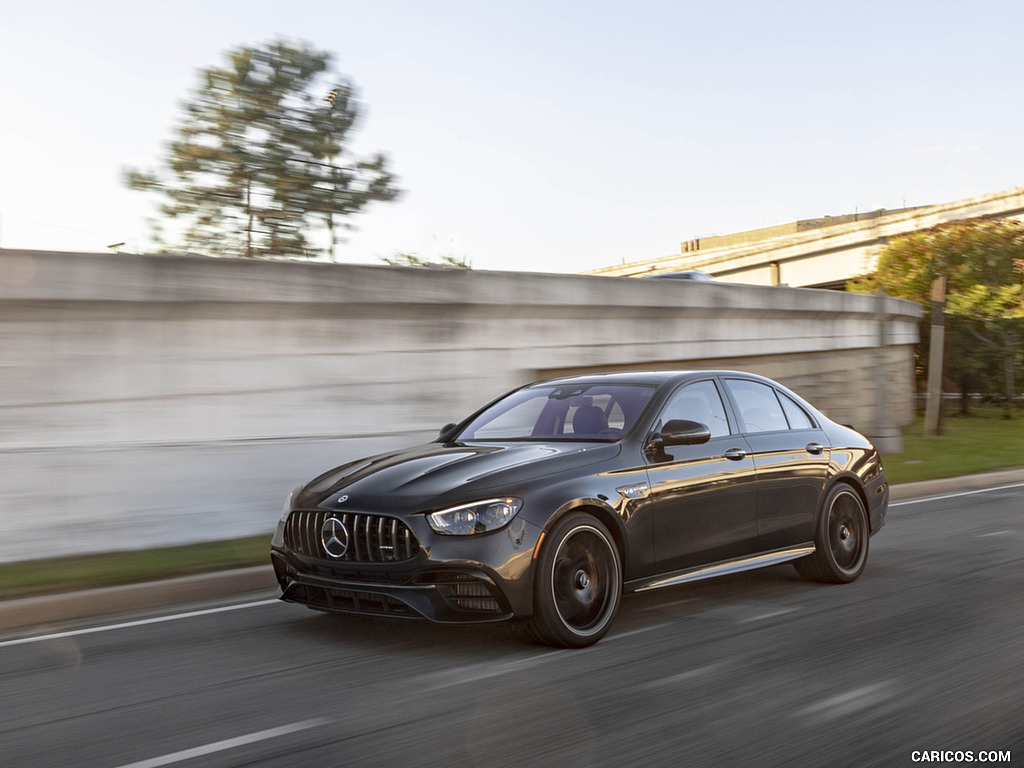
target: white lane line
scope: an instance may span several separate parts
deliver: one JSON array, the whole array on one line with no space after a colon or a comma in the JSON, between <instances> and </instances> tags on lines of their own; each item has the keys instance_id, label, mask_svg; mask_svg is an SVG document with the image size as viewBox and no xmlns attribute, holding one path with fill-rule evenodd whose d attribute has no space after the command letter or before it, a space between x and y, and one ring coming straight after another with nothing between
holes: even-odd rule
<instances>
[{"instance_id":1,"label":"white lane line","mask_svg":"<svg viewBox=\"0 0 1024 768\"><path fill-rule=\"evenodd\" d=\"M488 662L475 664L421 676L416 680L425 684L425 690L430 691L438 690L467 683L518 672L546 662L556 657L564 655L571 652L566 650L544 652L538 655L498 664Z\"/></svg>"},{"instance_id":2,"label":"white lane line","mask_svg":"<svg viewBox=\"0 0 1024 768\"><path fill-rule=\"evenodd\" d=\"M291 724L232 738L177 752L124 765L118 768L156 768L215 753L304 730L326 725L333 721L326 719L314 719Z\"/></svg>"},{"instance_id":3,"label":"white lane line","mask_svg":"<svg viewBox=\"0 0 1024 768\"><path fill-rule=\"evenodd\" d=\"M607 636L607 637L602 640L602 644L607 644L607 643L637 635L643 633L654 631L662 628L670 626L671 623L660 623L662 624L657 624Z\"/></svg>"},{"instance_id":4,"label":"white lane line","mask_svg":"<svg viewBox=\"0 0 1024 768\"><path fill-rule=\"evenodd\" d=\"M858 688L823 700L798 711L796 714L817 721L833 720L872 706L894 696L898 690L894 679Z\"/></svg>"},{"instance_id":5,"label":"white lane line","mask_svg":"<svg viewBox=\"0 0 1024 768\"><path fill-rule=\"evenodd\" d=\"M747 623L764 620L772 618L794 612L798 609L790 606L761 613L751 616L739 619L738 618L738 623Z\"/></svg>"},{"instance_id":6,"label":"white lane line","mask_svg":"<svg viewBox=\"0 0 1024 768\"><path fill-rule=\"evenodd\" d=\"M923 498L892 503L888 504L889 508L926 502L937 501L973 495L1018 488L1024 488L1024 483L1019 483L1008 485L943 495L927 497Z\"/></svg>"},{"instance_id":7,"label":"white lane line","mask_svg":"<svg viewBox=\"0 0 1024 768\"><path fill-rule=\"evenodd\" d=\"M699 598L689 597L668 602L659 603L641 608L638 610L646 611L670 609L687 603L696 602Z\"/></svg>"},{"instance_id":8,"label":"white lane line","mask_svg":"<svg viewBox=\"0 0 1024 768\"><path fill-rule=\"evenodd\" d=\"M416 678L417 682L422 684L427 691L432 691L518 672L576 653L585 652L565 649L549 651L523 658L498 664L488 662L470 665L435 673L430 673ZM661 624L607 636L600 642L603 647L614 640L658 629L669 624Z\"/></svg>"},{"instance_id":9,"label":"white lane line","mask_svg":"<svg viewBox=\"0 0 1024 768\"><path fill-rule=\"evenodd\" d=\"M141 626L219 613L272 604L280 604L279 599L272 599L232 605L178 614L157 617L109 625L99 626L43 635L33 636L0 642L0 648L95 633Z\"/></svg>"},{"instance_id":10,"label":"white lane line","mask_svg":"<svg viewBox=\"0 0 1024 768\"><path fill-rule=\"evenodd\" d=\"M708 665L692 669L661 679L648 682L636 687L640 690L644 690L674 685L683 682L715 673L726 668L729 665L725 662L715 662Z\"/></svg>"}]
</instances>

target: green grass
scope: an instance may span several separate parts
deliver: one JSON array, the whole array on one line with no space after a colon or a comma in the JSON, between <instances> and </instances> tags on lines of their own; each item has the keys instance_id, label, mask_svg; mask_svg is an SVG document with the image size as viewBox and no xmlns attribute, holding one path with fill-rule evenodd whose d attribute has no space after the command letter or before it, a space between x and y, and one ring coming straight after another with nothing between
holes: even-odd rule
<instances>
[{"instance_id":1,"label":"green grass","mask_svg":"<svg viewBox=\"0 0 1024 768\"><path fill-rule=\"evenodd\" d=\"M137 582L246 566L269 564L270 535L241 539L132 552L120 552L0 565L0 600L35 594ZM903 430L904 452L883 455L887 477L892 484L978 473L1004 468L1024 466L1024 415L1019 410L1011 420L1004 419L1002 409L976 409L970 417L951 412L944 417L944 434L939 437L924 437L922 417Z\"/></svg>"},{"instance_id":2,"label":"green grass","mask_svg":"<svg viewBox=\"0 0 1024 768\"><path fill-rule=\"evenodd\" d=\"M256 565L270 565L270 534L246 538L129 552L119 552L4 564L0 564L0 599L10 599L34 594L122 584Z\"/></svg>"},{"instance_id":3,"label":"green grass","mask_svg":"<svg viewBox=\"0 0 1024 768\"><path fill-rule=\"evenodd\" d=\"M903 430L903 453L882 455L888 481L893 484L979 473L1000 469L1024 466L1024 415L1018 409L1011 420L1004 419L1005 410L995 408L978 408L966 417L957 411L946 411L942 419L942 436L930 437L924 435L923 417L919 416L915 422Z\"/></svg>"}]
</instances>

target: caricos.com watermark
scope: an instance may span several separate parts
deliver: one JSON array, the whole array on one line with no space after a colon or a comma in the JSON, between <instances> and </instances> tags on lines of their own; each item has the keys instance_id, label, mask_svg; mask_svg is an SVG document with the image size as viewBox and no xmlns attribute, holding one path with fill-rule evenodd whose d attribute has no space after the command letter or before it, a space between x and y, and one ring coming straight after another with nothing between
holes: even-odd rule
<instances>
[{"instance_id":1,"label":"caricos.com watermark","mask_svg":"<svg viewBox=\"0 0 1024 768\"><path fill-rule=\"evenodd\" d=\"M1011 751L982 751L960 750L916 750L911 753L911 762L930 763L1011 763Z\"/></svg>"}]
</instances>

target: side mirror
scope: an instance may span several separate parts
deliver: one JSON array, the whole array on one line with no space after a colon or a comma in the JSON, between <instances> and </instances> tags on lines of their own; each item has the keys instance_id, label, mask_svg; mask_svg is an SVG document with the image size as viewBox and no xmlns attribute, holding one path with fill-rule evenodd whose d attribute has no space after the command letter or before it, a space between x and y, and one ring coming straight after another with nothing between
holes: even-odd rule
<instances>
[{"instance_id":1,"label":"side mirror","mask_svg":"<svg viewBox=\"0 0 1024 768\"><path fill-rule=\"evenodd\" d=\"M661 430L661 440L664 445L696 445L708 442L711 437L710 428L705 424L693 421L680 419L675 419L667 422Z\"/></svg>"},{"instance_id":2,"label":"side mirror","mask_svg":"<svg viewBox=\"0 0 1024 768\"><path fill-rule=\"evenodd\" d=\"M447 437L458 425L455 423L449 423L440 429L439 434L439 439L443 439Z\"/></svg>"}]
</instances>

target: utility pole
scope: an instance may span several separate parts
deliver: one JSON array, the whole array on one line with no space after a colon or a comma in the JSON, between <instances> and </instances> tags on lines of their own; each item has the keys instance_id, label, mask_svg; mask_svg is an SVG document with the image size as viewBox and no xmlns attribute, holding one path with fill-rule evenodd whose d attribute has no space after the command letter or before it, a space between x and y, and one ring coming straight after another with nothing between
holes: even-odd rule
<instances>
[{"instance_id":1,"label":"utility pole","mask_svg":"<svg viewBox=\"0 0 1024 768\"><path fill-rule=\"evenodd\" d=\"M330 234L330 260L332 263L336 262L336 234L333 214L333 210L329 208L327 215L327 223ZM331 205L334 205L334 199L337 195L337 178L335 166L335 156L332 152L328 158L331 175L332 189L332 196ZM325 100L329 107L333 110L339 93L339 89L335 88L330 93Z\"/></svg>"},{"instance_id":2,"label":"utility pole","mask_svg":"<svg viewBox=\"0 0 1024 768\"><path fill-rule=\"evenodd\" d=\"M925 421L925 435L936 436L942 433L941 425L943 361L945 328L944 323L944 312L946 289L946 276L943 275L933 281L931 287L931 334L929 356L928 386Z\"/></svg>"}]
</instances>

